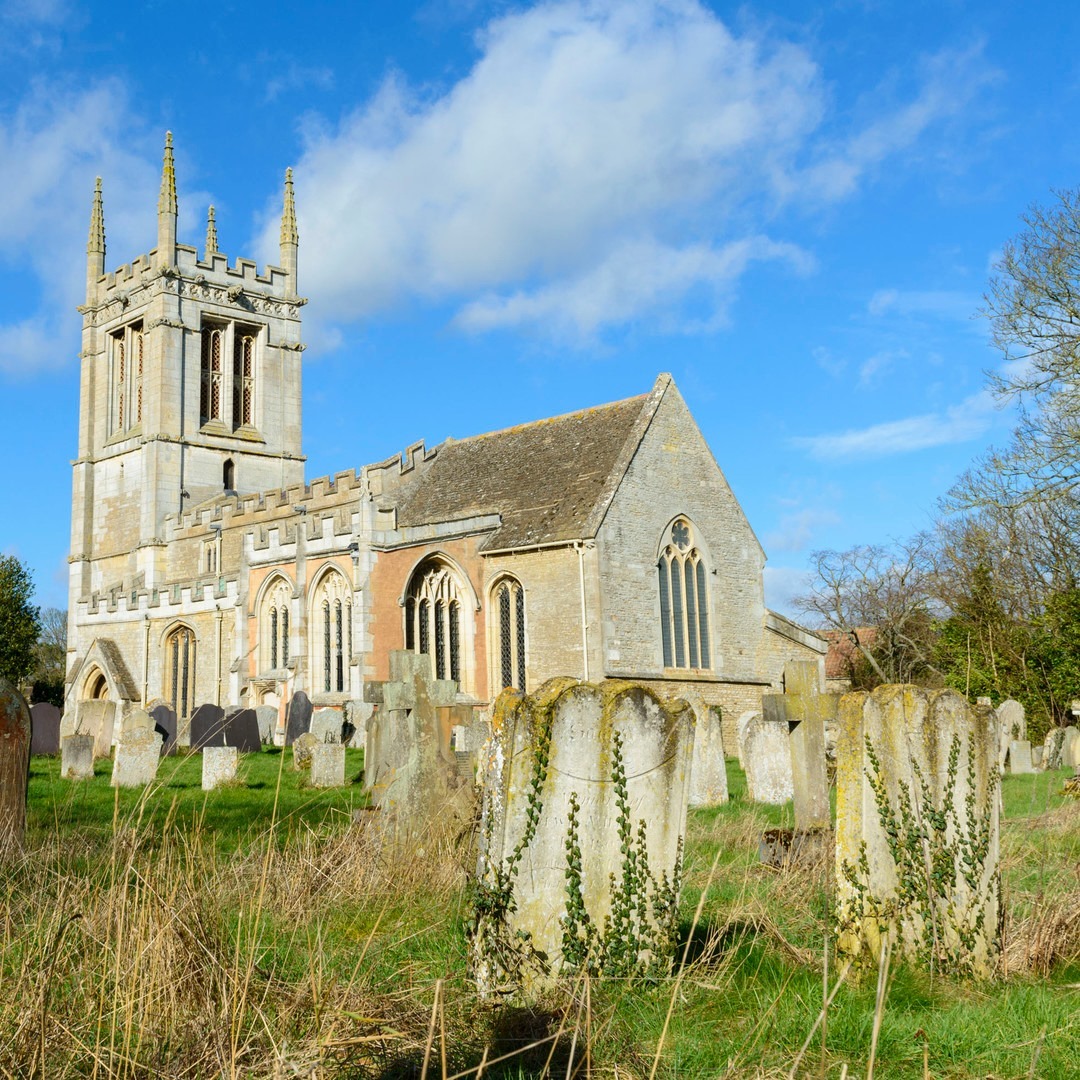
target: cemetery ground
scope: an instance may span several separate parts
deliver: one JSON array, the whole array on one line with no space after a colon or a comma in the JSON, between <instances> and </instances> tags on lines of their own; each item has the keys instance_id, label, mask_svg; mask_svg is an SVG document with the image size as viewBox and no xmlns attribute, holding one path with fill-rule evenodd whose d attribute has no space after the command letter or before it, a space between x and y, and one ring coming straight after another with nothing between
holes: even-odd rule
<instances>
[{"instance_id":1,"label":"cemetery ground","mask_svg":"<svg viewBox=\"0 0 1080 1080\"><path fill-rule=\"evenodd\" d=\"M466 973L472 851L451 837L425 836L409 852L391 857L379 845L377 821L359 781L329 791L309 788L286 750L244 756L236 784L204 794L198 757L163 758L156 783L143 792L110 788L108 760L98 763L95 779L76 784L60 780L58 758L31 760L27 846L24 856L0 868L0 1075L15 1077L528 1077L537 1076L698 1077L867 1076L894 1077L1069 1077L1080 1068L1080 803L1061 795L1066 771L1005 777L1002 833L1005 949L998 978L977 984L893 966L886 972L882 1002L875 971L842 979L824 948L832 925L829 864L775 871L759 864L756 846L763 829L790 824L791 808L751 805L739 765L729 760L730 802L689 813L679 966L671 977L650 984L570 979L533 1005L479 1001ZM359 779L363 752L349 750L346 780ZM823 1032L819 1022L825 983L834 991Z\"/></svg>"}]
</instances>

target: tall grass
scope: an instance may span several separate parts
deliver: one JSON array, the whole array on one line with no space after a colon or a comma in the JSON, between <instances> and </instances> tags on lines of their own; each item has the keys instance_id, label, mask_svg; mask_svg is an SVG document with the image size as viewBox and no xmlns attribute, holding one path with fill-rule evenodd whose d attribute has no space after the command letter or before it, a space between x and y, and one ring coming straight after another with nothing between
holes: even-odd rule
<instances>
[{"instance_id":1,"label":"tall grass","mask_svg":"<svg viewBox=\"0 0 1080 1080\"><path fill-rule=\"evenodd\" d=\"M831 923L832 871L828 862L781 873L757 864L757 840L763 828L785 824L790 808L761 808L742 801L738 768L732 763L732 803L691 814L681 950L673 978L650 985L574 978L530 1005L479 1003L467 979L464 939L471 849L434 829L410 851L390 850L358 784L328 793L305 788L287 753L250 760L240 786L206 796L197 788L197 761L164 762L160 782L141 793L113 792L104 774L80 786L60 782L51 763L34 759L27 852L0 872L0 1075L15 1077L586 1077L752 1077L865 1075L873 1046L875 1076L1028 1076L1070 1076L1080 1032L1080 948L1078 944L1080 809L1060 799L1056 779L1007 777L1005 792L1006 951L1000 981L980 988L892 965L879 983L823 967ZM359 775L360 759L350 755L349 776Z\"/></svg>"}]
</instances>

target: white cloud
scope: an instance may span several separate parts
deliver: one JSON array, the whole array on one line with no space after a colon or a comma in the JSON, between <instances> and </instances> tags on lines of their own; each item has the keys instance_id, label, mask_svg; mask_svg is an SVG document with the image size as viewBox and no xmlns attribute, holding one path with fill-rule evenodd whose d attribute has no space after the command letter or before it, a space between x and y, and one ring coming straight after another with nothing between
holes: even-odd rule
<instances>
[{"instance_id":1,"label":"white cloud","mask_svg":"<svg viewBox=\"0 0 1080 1080\"><path fill-rule=\"evenodd\" d=\"M441 93L420 93L390 75L374 98L331 129L312 117L305 121L306 149L296 169L302 250L318 254L303 261L304 285L330 319L352 320L415 297L463 304L457 324L475 329L542 320L560 304L557 330L603 327L654 312L669 320L678 309L678 292L706 286L714 310L682 314L695 327L717 326L736 274L718 274L708 264L763 231L761 223L784 200L849 195L868 163L909 145L946 108L937 79L897 115L877 114L871 128L836 151L824 145L818 132L827 107L822 75L806 48L749 34L737 37L697 0L554 0L493 20L477 38L479 57L467 75ZM840 154L847 180L821 186L802 162ZM652 266L620 269L619 255L639 244L652 248ZM276 258L276 208L268 213L260 247L265 257Z\"/></svg>"},{"instance_id":2,"label":"white cloud","mask_svg":"<svg viewBox=\"0 0 1080 1080\"><path fill-rule=\"evenodd\" d=\"M942 412L933 412L839 433L792 439L793 444L809 451L812 457L823 460L841 460L875 458L911 452L932 447L968 441L984 434L997 407L991 392L981 391Z\"/></svg>"},{"instance_id":3,"label":"white cloud","mask_svg":"<svg viewBox=\"0 0 1080 1080\"><path fill-rule=\"evenodd\" d=\"M792 567L778 567L766 565L763 572L765 601L768 608L794 619L799 618L793 604L794 598L808 591L810 582L810 575L808 571Z\"/></svg>"},{"instance_id":4,"label":"white cloud","mask_svg":"<svg viewBox=\"0 0 1080 1080\"><path fill-rule=\"evenodd\" d=\"M785 514L781 517L776 529L765 536L764 545L767 552L784 552L793 553L805 550L819 529L839 523L840 518L834 511L818 507L806 507Z\"/></svg>"},{"instance_id":5,"label":"white cloud","mask_svg":"<svg viewBox=\"0 0 1080 1080\"><path fill-rule=\"evenodd\" d=\"M954 290L901 290L890 288L876 291L867 304L867 313L877 319L892 313L903 316L926 315L941 319L964 321L970 321L982 302L977 294Z\"/></svg>"},{"instance_id":6,"label":"white cloud","mask_svg":"<svg viewBox=\"0 0 1080 1080\"><path fill-rule=\"evenodd\" d=\"M886 349L879 351L863 362L859 369L859 382L862 387L869 387L894 365L896 361L908 358L908 352L903 349Z\"/></svg>"},{"instance_id":7,"label":"white cloud","mask_svg":"<svg viewBox=\"0 0 1080 1080\"><path fill-rule=\"evenodd\" d=\"M687 330L712 329L723 317L726 296L751 260L784 260L805 271L810 265L809 257L792 245L777 244L761 236L728 244L719 251L701 244L675 250L652 242L629 243L614 251L604 262L576 278L564 279L531 292L521 291L507 297L487 296L464 306L455 321L463 329L478 331L526 325L561 338L587 340L608 324L629 322L655 311L668 312ZM699 285L706 291L710 315L699 323L686 320L679 311L683 299Z\"/></svg>"}]
</instances>

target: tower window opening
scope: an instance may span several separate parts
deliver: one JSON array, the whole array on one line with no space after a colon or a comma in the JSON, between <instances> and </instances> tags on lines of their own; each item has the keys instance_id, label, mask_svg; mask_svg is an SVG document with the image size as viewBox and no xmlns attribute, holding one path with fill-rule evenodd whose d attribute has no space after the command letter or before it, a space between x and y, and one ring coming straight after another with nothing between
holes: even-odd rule
<instances>
[{"instance_id":1,"label":"tower window opening","mask_svg":"<svg viewBox=\"0 0 1080 1080\"><path fill-rule=\"evenodd\" d=\"M225 331L224 327L208 326L202 329L201 360L201 386L200 401L201 423L221 419L222 369L222 359Z\"/></svg>"}]
</instances>

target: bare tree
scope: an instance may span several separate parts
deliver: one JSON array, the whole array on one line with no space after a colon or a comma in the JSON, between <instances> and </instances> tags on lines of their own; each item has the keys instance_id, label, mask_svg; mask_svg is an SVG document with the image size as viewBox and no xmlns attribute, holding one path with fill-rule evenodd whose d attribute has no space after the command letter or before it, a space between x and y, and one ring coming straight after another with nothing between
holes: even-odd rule
<instances>
[{"instance_id":1,"label":"bare tree","mask_svg":"<svg viewBox=\"0 0 1080 1080\"><path fill-rule=\"evenodd\" d=\"M880 682L937 681L937 674L933 664L933 626L936 607L934 550L929 536L921 534L911 540L888 547L867 545L840 552L829 550L816 552L810 557L816 576L810 592L794 600L798 609L819 627L840 631L851 641Z\"/></svg>"}]
</instances>

